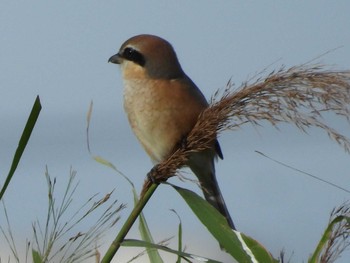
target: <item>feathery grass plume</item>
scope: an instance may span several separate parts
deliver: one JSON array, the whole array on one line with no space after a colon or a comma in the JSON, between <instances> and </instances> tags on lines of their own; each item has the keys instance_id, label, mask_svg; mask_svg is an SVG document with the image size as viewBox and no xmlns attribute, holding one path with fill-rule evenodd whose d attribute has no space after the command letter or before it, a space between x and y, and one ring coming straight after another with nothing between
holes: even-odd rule
<instances>
[{"instance_id":1,"label":"feathery grass plume","mask_svg":"<svg viewBox=\"0 0 350 263\"><path fill-rule=\"evenodd\" d=\"M341 255L344 251L350 247L350 203L348 202L342 205L338 208L333 210L331 214L329 223L331 224L331 222L338 218L342 218L344 220L339 220L333 227L326 244L320 256L320 263L332 263L336 261Z\"/></svg>"},{"instance_id":2,"label":"feathery grass plume","mask_svg":"<svg viewBox=\"0 0 350 263\"><path fill-rule=\"evenodd\" d=\"M33 252L40 260L37 262L60 262L64 263L83 262L88 258L94 257L98 258L99 239L119 220L118 212L124 208L124 204L118 205L116 200L110 200L111 192L98 200L97 193L91 197L76 210L70 209L78 184L74 181L76 172L71 169L69 180L62 198L58 199L55 192L56 186L56 177L53 181L46 170L46 178L48 186L48 208L46 221L44 225L37 221L33 223L34 241L32 246ZM82 224L99 209L104 209L95 222L88 226L83 231Z\"/></svg>"},{"instance_id":3,"label":"feathery grass plume","mask_svg":"<svg viewBox=\"0 0 350 263\"><path fill-rule=\"evenodd\" d=\"M152 169L148 176L158 181L164 181L175 175L177 170L186 164L188 156L191 152L198 152L210 147L213 140L223 131L229 129L236 129L247 123L254 125L260 125L265 122L269 123L276 127L282 123L292 123L301 130L305 132L307 128L316 127L323 129L330 137L343 147L345 151L350 152L350 140L330 126L324 121L323 116L328 111L345 118L350 123L350 71L343 71L329 70L321 65L302 64L287 69L283 67L268 74L266 78L261 77L264 71L251 80L244 83L236 90L230 80L219 99L219 91L215 93L210 102L210 106L202 113L193 129L169 158ZM146 179L143 192L150 186L150 181Z\"/></svg>"}]
</instances>

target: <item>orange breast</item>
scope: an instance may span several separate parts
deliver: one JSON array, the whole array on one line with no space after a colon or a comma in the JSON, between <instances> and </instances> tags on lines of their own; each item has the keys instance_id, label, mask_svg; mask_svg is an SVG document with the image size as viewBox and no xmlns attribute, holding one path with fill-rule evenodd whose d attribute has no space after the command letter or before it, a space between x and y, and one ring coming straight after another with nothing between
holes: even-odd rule
<instances>
[{"instance_id":1,"label":"orange breast","mask_svg":"<svg viewBox=\"0 0 350 263\"><path fill-rule=\"evenodd\" d=\"M151 79L138 79L126 80L124 84L124 107L128 117L131 126L135 134L153 161L159 162L168 156L180 140L189 133L195 124L200 113L207 107L207 103L203 95L191 81L187 78L174 80L152 80Z\"/></svg>"}]
</instances>

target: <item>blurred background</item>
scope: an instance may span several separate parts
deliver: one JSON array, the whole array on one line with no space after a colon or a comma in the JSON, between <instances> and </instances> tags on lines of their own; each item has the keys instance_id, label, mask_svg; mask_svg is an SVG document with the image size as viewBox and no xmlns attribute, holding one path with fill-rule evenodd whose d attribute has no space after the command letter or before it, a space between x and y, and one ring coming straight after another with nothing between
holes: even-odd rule
<instances>
[{"instance_id":1,"label":"blurred background","mask_svg":"<svg viewBox=\"0 0 350 263\"><path fill-rule=\"evenodd\" d=\"M269 66L267 73L284 65L288 67L305 63L331 50L316 61L336 69L350 69L349 1L341 1L224 1L220 3L211 1L191 2L183 0L170 2L158 1L77 1L3 1L0 5L0 183L4 181L20 136L36 96L40 96L43 108L22 160L5 196L5 200L18 250L24 254L26 238L32 239L32 222L38 219L45 223L47 200L47 189L44 176L46 164L51 176L57 178L58 192L63 191L71 168L77 171L78 189L73 201L80 205L92 195L99 192L102 196L115 188L114 196L128 207L121 212L121 221L104 237L100 253L104 253L133 206L132 194L128 183L113 171L92 160L86 145L86 116L91 100L94 104L90 132L90 145L93 153L110 161L133 181L138 191L152 165L133 135L123 111L121 75L116 65L107 63L108 58L117 52L121 44L130 37L142 33L159 35L173 44L184 70L209 99L217 89L224 87L229 79L238 85ZM328 222L331 210L350 198L349 194L315 180L263 157L254 151L260 151L280 161L346 188L350 188L350 156L321 130L310 129L306 135L291 125L282 125L278 131L267 124L259 128L246 125L241 130L224 132L219 138L225 159L217 163L217 177L228 207L238 229L262 243L276 258L283 248L291 262L305 262L316 246ZM221 251L216 242L191 212L179 195L165 184L159 188L144 211L156 242L177 235L178 217L169 210L174 208L182 219L185 243L188 252L231 263L231 258ZM349 124L333 115L326 115L330 124L345 135L350 136ZM140 250L122 248L114 262L126 262ZM195 184L172 178L172 182L201 193ZM10 252L2 235L0 240L1 256L4 260ZM127 237L139 238L136 225ZM336 262L348 262L349 252ZM0 211L0 224L5 227L4 213ZM148 258L144 257L135 262L147 262ZM175 257L161 254L173 262ZM176 236L170 244L176 248ZM188 171L183 171L185 175L192 178Z\"/></svg>"}]
</instances>

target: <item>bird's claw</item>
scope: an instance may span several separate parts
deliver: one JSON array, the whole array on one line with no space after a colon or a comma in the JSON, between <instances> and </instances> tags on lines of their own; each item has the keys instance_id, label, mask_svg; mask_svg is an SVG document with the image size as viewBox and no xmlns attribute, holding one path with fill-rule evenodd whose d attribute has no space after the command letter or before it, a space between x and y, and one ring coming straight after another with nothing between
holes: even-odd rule
<instances>
[{"instance_id":1,"label":"bird's claw","mask_svg":"<svg viewBox=\"0 0 350 263\"><path fill-rule=\"evenodd\" d=\"M147 177L149 181L155 184L160 184L161 182L161 180L157 179L159 178L156 178L158 167L158 165L156 165L150 170L151 171L147 173Z\"/></svg>"}]
</instances>

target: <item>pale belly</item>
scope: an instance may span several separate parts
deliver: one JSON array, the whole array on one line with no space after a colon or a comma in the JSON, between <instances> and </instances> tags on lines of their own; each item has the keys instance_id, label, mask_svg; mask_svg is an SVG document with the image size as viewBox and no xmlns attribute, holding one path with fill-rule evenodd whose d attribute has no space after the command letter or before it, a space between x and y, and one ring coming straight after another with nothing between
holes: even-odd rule
<instances>
[{"instance_id":1,"label":"pale belly","mask_svg":"<svg viewBox=\"0 0 350 263\"><path fill-rule=\"evenodd\" d=\"M171 102L171 99L164 98L157 90L157 88L153 89L147 88L140 83L134 82L126 82L124 89L124 108L127 114L129 122L136 136L154 163L157 163L165 159L171 153L175 146L188 131L182 124L181 116L184 110L184 106L179 105L179 103Z\"/></svg>"}]
</instances>

